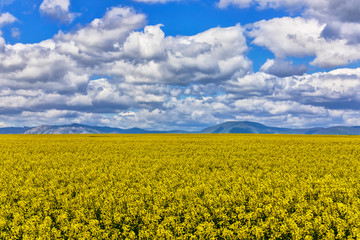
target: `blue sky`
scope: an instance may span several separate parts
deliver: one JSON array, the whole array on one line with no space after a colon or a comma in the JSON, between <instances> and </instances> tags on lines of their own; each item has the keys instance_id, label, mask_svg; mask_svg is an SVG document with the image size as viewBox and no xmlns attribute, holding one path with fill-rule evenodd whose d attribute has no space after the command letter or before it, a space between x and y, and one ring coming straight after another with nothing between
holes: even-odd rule
<instances>
[{"instance_id":1,"label":"blue sky","mask_svg":"<svg viewBox=\"0 0 360 240\"><path fill-rule=\"evenodd\" d=\"M188 0L139 0L135 1L47 0L22 1L18 0L2 0L1 4L0 27L0 126L30 126L44 124L56 124L79 123L127 128L136 127L151 129L184 129L197 130L210 125L232 120L251 120L275 126L300 127L342 125L360 125L359 97L360 83L360 3L356 0L345 1L335 0L220 0L210 1Z\"/></svg>"}]
</instances>

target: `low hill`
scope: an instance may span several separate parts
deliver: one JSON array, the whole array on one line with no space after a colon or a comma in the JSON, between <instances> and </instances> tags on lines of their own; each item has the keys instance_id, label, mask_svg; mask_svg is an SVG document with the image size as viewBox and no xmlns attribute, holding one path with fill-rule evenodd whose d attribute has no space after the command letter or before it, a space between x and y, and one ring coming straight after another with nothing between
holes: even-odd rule
<instances>
[{"instance_id":1,"label":"low hill","mask_svg":"<svg viewBox=\"0 0 360 240\"><path fill-rule=\"evenodd\" d=\"M259 123L247 121L233 121L231 122L227 122L210 127L203 129L200 133L251 133L274 134L310 134L333 135L360 135L360 127L356 126L351 127L343 126L339 126L324 128L303 128L299 129L287 128L272 127L264 125Z\"/></svg>"},{"instance_id":2,"label":"low hill","mask_svg":"<svg viewBox=\"0 0 360 240\"><path fill-rule=\"evenodd\" d=\"M244 121L233 121L229 122L226 122L213 126L204 129L199 132L190 132L178 130L164 131L152 131L139 128L122 129L104 126L93 126L80 124L62 125L44 125L33 127L12 127L0 128L0 134L107 134L111 133L118 134L140 134L163 133L249 133L272 134L301 134L336 135L360 135L360 126L337 126L325 128L317 127L319 128L301 128L297 129L293 128L284 128L267 126L256 122Z\"/></svg>"},{"instance_id":3,"label":"low hill","mask_svg":"<svg viewBox=\"0 0 360 240\"><path fill-rule=\"evenodd\" d=\"M0 134L22 134L31 129L31 127L7 127L3 128L0 128Z\"/></svg>"},{"instance_id":4,"label":"low hill","mask_svg":"<svg viewBox=\"0 0 360 240\"><path fill-rule=\"evenodd\" d=\"M79 124L72 124L70 125L59 125L61 126L44 125L30 128L23 132L25 134L107 134L111 133L118 134L139 134L160 133L186 133L183 131L150 131L139 128L134 128L126 129L107 127L92 126Z\"/></svg>"}]
</instances>

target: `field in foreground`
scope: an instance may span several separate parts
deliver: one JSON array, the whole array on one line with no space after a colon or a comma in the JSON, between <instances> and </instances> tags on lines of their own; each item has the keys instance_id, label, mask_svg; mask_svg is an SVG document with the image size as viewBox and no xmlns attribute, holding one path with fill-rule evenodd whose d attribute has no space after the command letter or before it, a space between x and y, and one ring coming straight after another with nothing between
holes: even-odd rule
<instances>
[{"instance_id":1,"label":"field in foreground","mask_svg":"<svg viewBox=\"0 0 360 240\"><path fill-rule=\"evenodd\" d=\"M338 136L260 135L175 135L0 135L0 239L175 239L345 239L360 238L360 137Z\"/></svg>"}]
</instances>

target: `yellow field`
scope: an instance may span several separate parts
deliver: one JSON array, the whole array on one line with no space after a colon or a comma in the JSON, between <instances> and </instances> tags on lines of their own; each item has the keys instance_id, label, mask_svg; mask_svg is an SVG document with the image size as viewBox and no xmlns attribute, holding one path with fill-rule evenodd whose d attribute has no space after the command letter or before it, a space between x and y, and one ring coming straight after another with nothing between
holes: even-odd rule
<instances>
[{"instance_id":1,"label":"yellow field","mask_svg":"<svg viewBox=\"0 0 360 240\"><path fill-rule=\"evenodd\" d=\"M0 239L169 239L333 239L360 238L360 137L337 136L259 135L161 135L0 135Z\"/></svg>"}]
</instances>

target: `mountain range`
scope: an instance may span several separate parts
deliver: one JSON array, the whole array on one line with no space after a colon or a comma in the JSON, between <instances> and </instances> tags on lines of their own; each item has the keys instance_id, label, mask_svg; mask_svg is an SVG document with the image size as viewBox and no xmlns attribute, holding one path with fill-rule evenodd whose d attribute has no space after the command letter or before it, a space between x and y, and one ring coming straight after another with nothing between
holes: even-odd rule
<instances>
[{"instance_id":1,"label":"mountain range","mask_svg":"<svg viewBox=\"0 0 360 240\"><path fill-rule=\"evenodd\" d=\"M323 128L324 127L310 128L288 128L272 127L264 125L259 123L247 121L235 121L231 122L227 122L214 126L203 129L200 133L250 133L273 134L292 134L325 135L360 135L360 126L338 126Z\"/></svg>"},{"instance_id":2,"label":"mountain range","mask_svg":"<svg viewBox=\"0 0 360 240\"><path fill-rule=\"evenodd\" d=\"M33 127L14 127L0 128L0 134L107 134L111 133L116 134L140 134L161 133L186 133L188 132L178 130L168 131L149 131L144 129L136 128L125 129L109 127L92 126L80 124L73 124L69 125L44 125Z\"/></svg>"},{"instance_id":3,"label":"mountain range","mask_svg":"<svg viewBox=\"0 0 360 240\"><path fill-rule=\"evenodd\" d=\"M306 134L329 135L360 135L360 126L338 126L323 128L324 127L310 128L284 128L267 126L256 122L244 121L230 121L232 122L227 122L206 128L198 132L191 132L178 130L162 131L154 131L137 128L124 129L118 128L108 127L92 126L80 124L62 125L44 125L33 127L12 127L0 128L0 134L106 134L110 133L117 134L140 134L163 133L250 133L273 134Z\"/></svg>"}]
</instances>

